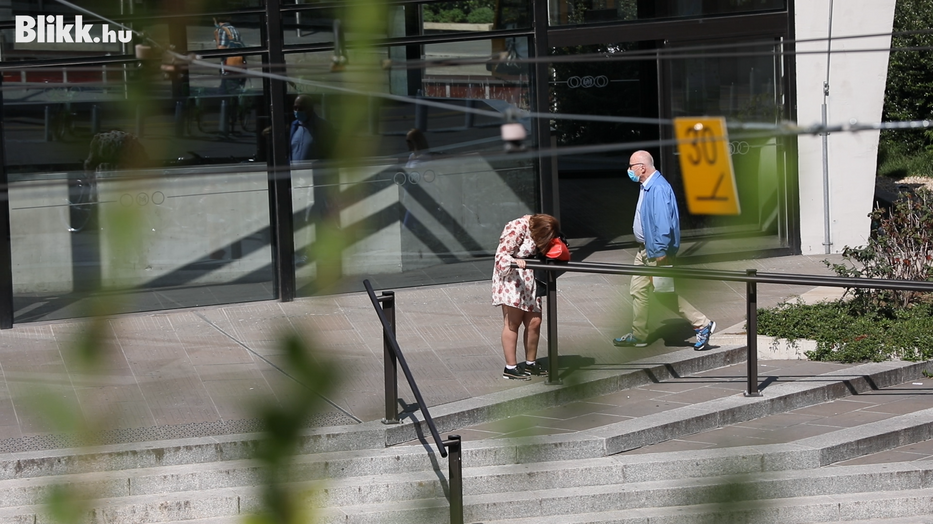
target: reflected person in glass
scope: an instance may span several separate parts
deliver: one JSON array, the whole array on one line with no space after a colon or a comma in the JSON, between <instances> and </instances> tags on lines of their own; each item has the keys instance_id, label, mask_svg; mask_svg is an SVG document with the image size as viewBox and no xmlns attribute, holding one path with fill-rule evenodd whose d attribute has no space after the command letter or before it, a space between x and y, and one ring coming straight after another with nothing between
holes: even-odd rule
<instances>
[{"instance_id":1,"label":"reflected person in glass","mask_svg":"<svg viewBox=\"0 0 933 524\"><path fill-rule=\"evenodd\" d=\"M333 130L329 123L318 116L315 112L312 99L306 95L299 95L295 100L293 105L294 119L290 127L289 137L290 145L288 149L290 161L320 160L329 158L331 153L333 136Z\"/></svg>"}]
</instances>

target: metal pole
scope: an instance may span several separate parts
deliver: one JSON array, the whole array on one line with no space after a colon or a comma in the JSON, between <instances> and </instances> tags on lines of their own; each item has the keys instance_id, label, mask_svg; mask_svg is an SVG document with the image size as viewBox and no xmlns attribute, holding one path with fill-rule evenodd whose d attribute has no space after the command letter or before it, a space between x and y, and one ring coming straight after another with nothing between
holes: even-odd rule
<instances>
[{"instance_id":1,"label":"metal pole","mask_svg":"<svg viewBox=\"0 0 933 524\"><path fill-rule=\"evenodd\" d=\"M547 281L548 285L547 300L547 325L548 347L548 378L545 384L552 385L560 385L558 359L559 361L557 318L557 296L556 271L547 271Z\"/></svg>"},{"instance_id":2,"label":"metal pole","mask_svg":"<svg viewBox=\"0 0 933 524\"><path fill-rule=\"evenodd\" d=\"M176 102L174 118L175 134L176 137L181 137L184 135L185 125L185 102L181 100L177 100Z\"/></svg>"},{"instance_id":3,"label":"metal pole","mask_svg":"<svg viewBox=\"0 0 933 524\"><path fill-rule=\"evenodd\" d=\"M428 122L428 107L419 103L415 103L415 127L423 132L427 132ZM422 91L419 88L416 99L422 99L423 97Z\"/></svg>"},{"instance_id":4,"label":"metal pole","mask_svg":"<svg viewBox=\"0 0 933 524\"><path fill-rule=\"evenodd\" d=\"M9 329L13 327L14 315L12 262L12 245L10 215L9 180L6 167L5 155L3 126L0 124L0 329ZM0 74L0 122L3 122L3 93L2 89L3 79Z\"/></svg>"},{"instance_id":5,"label":"metal pole","mask_svg":"<svg viewBox=\"0 0 933 524\"><path fill-rule=\"evenodd\" d=\"M221 135L226 136L230 133L229 125L228 114L229 109L228 105L228 101L225 99L221 101L220 114L219 131Z\"/></svg>"},{"instance_id":6,"label":"metal pole","mask_svg":"<svg viewBox=\"0 0 933 524\"><path fill-rule=\"evenodd\" d=\"M384 372L385 394L385 413L384 424L399 424L397 405L398 394L397 375L397 358L392 348L389 334L383 331L384 349ZM379 301L394 334L396 331L395 300L393 291L384 291Z\"/></svg>"},{"instance_id":7,"label":"metal pole","mask_svg":"<svg viewBox=\"0 0 933 524\"><path fill-rule=\"evenodd\" d=\"M748 280L747 285L747 386L745 397L761 396L758 387L757 360L757 282ZM756 276L758 270L752 269L747 269L746 274L751 277Z\"/></svg>"},{"instance_id":8,"label":"metal pole","mask_svg":"<svg viewBox=\"0 0 933 524\"><path fill-rule=\"evenodd\" d=\"M830 66L832 35L833 9L833 0L830 0L829 7L829 22L827 44L827 58L826 77L823 86L822 123L824 130L822 137L823 191L824 217L824 253L829 255L832 251L830 198L829 189L828 134L825 130L828 123L828 99L830 91Z\"/></svg>"},{"instance_id":9,"label":"metal pole","mask_svg":"<svg viewBox=\"0 0 933 524\"><path fill-rule=\"evenodd\" d=\"M473 127L475 122L475 114L470 111L464 111L464 128L469 129ZM476 107L476 100L471 98L465 99L465 107L468 109L472 109Z\"/></svg>"},{"instance_id":10,"label":"metal pole","mask_svg":"<svg viewBox=\"0 0 933 524\"><path fill-rule=\"evenodd\" d=\"M52 127L52 123L51 110L50 106L44 106L44 142L51 142L53 138Z\"/></svg>"},{"instance_id":11,"label":"metal pole","mask_svg":"<svg viewBox=\"0 0 933 524\"><path fill-rule=\"evenodd\" d=\"M91 134L94 135L100 133L101 124L100 119L100 111L99 106L95 104L91 109Z\"/></svg>"},{"instance_id":12,"label":"metal pole","mask_svg":"<svg viewBox=\"0 0 933 524\"><path fill-rule=\"evenodd\" d=\"M286 85L282 80L264 79L263 84L269 98L268 102L271 132L271 147L268 165L268 183L270 203L270 230L271 234L273 275L276 298L283 302L293 301L297 294L297 284L295 258L293 204L291 190L292 181L288 155L289 141L287 124L291 121L287 116L290 112L286 104ZM266 0L266 41L268 52L263 58L263 65L267 70L280 73L285 72L285 62L281 7L281 0Z\"/></svg>"},{"instance_id":13,"label":"metal pole","mask_svg":"<svg viewBox=\"0 0 933 524\"><path fill-rule=\"evenodd\" d=\"M449 449L449 454L448 458L449 468L450 512L450 524L463 524L463 504L462 481L461 438L459 435L449 435L449 440L444 442L445 446Z\"/></svg>"}]
</instances>

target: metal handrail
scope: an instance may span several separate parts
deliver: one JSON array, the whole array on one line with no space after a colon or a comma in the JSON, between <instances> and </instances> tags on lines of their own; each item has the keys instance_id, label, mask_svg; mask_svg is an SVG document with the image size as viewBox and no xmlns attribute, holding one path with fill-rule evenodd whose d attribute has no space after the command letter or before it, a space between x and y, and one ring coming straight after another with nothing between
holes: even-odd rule
<instances>
[{"instance_id":1,"label":"metal handrail","mask_svg":"<svg viewBox=\"0 0 933 524\"><path fill-rule=\"evenodd\" d=\"M549 285L547 297L547 320L549 375L548 384L557 384L550 378L558 374L557 363L558 354L555 271L568 271L588 273L672 277L691 279L746 282L747 350L747 385L746 396L759 396L757 373L757 284L807 285L852 288L888 289L906 291L933 292L933 282L829 276L774 273L759 273L753 269L748 269L744 272L721 270L665 267L585 262L540 262L529 259L525 261L525 268L548 271ZM518 268L517 264L512 262L511 267Z\"/></svg>"},{"instance_id":2,"label":"metal handrail","mask_svg":"<svg viewBox=\"0 0 933 524\"><path fill-rule=\"evenodd\" d=\"M384 292L382 297L377 298L368 278L363 283L383 327L384 354L385 354L386 416L383 423L398 423L398 413L394 406L397 395L397 365L400 363L421 411L442 456L448 458L449 476L450 524L463 524L462 453L461 437L457 435L449 435L449 440L441 441L438 431L418 388L396 339L395 324L394 291ZM385 307L379 304L385 302ZM449 458L447 448L450 448Z\"/></svg>"},{"instance_id":3,"label":"metal handrail","mask_svg":"<svg viewBox=\"0 0 933 524\"><path fill-rule=\"evenodd\" d=\"M398 362L401 366L411 389L432 435L438 447L440 455L446 458L448 453L444 444L440 437L435 425L409 367L399 346L394 331L381 307L370 282L367 278L363 283L383 327L383 332L393 351Z\"/></svg>"}]
</instances>

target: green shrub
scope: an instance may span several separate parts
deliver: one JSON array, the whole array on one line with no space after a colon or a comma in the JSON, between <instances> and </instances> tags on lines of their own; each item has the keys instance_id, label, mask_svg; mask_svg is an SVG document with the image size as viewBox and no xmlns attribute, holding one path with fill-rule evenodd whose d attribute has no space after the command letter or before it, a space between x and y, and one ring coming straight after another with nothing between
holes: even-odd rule
<instances>
[{"instance_id":1,"label":"green shrub","mask_svg":"<svg viewBox=\"0 0 933 524\"><path fill-rule=\"evenodd\" d=\"M439 11L437 15L436 21L443 23L461 23L466 21L466 17L462 10L458 8L454 8L452 9Z\"/></svg>"},{"instance_id":2,"label":"green shrub","mask_svg":"<svg viewBox=\"0 0 933 524\"><path fill-rule=\"evenodd\" d=\"M873 230L865 247L844 247L842 256L850 264L827 264L837 275L845 277L872 278L924 281L933 280L933 192L922 188L914 193L903 193L890 210L877 208L869 215L872 221ZM926 294L908 291L855 288L848 290L852 292L856 305L870 310L889 307L907 307L929 298Z\"/></svg>"},{"instance_id":3,"label":"green shrub","mask_svg":"<svg viewBox=\"0 0 933 524\"><path fill-rule=\"evenodd\" d=\"M783 304L773 309L761 309L758 313L759 334L790 340L808 339L817 341L817 349L806 353L811 360L850 362L874 361L878 362L897 358L910 361L921 361L933 359L933 307L929 304L919 304L909 309L890 309L867 311L848 302L837 301L811 305L799 303Z\"/></svg>"},{"instance_id":4,"label":"green shrub","mask_svg":"<svg viewBox=\"0 0 933 524\"><path fill-rule=\"evenodd\" d=\"M869 361L882 361L894 358L913 361L933 359L933 301L928 293L860 288L847 289L847 296L838 301L813 305L784 303L773 309L758 311L759 334L791 340L809 339L817 341L817 349L806 354L810 359L848 362ZM902 194L890 210L877 208L870 214L873 230L865 247L845 247L843 252L844 263L834 264L824 261L840 277L933 281L933 192L922 189L912 194Z\"/></svg>"},{"instance_id":5,"label":"green shrub","mask_svg":"<svg viewBox=\"0 0 933 524\"><path fill-rule=\"evenodd\" d=\"M908 176L916 176L933 178L933 152L929 149L917 151L910 151L907 145L901 142L889 141L879 143L877 176L899 179Z\"/></svg>"},{"instance_id":6,"label":"green shrub","mask_svg":"<svg viewBox=\"0 0 933 524\"><path fill-rule=\"evenodd\" d=\"M494 19L494 10L488 7L481 7L471 11L467 17L467 22L473 24L486 24L493 23Z\"/></svg>"}]
</instances>

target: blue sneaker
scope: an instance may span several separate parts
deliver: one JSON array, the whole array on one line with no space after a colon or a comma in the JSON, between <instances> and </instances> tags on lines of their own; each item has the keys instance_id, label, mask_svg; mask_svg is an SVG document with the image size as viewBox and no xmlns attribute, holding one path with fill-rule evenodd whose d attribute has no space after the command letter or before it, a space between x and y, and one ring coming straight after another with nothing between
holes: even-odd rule
<instances>
[{"instance_id":1,"label":"blue sneaker","mask_svg":"<svg viewBox=\"0 0 933 524\"><path fill-rule=\"evenodd\" d=\"M635 337L633 333L629 333L621 337L613 339L613 345L617 347L645 347L648 345L647 341L642 340Z\"/></svg>"},{"instance_id":2,"label":"blue sneaker","mask_svg":"<svg viewBox=\"0 0 933 524\"><path fill-rule=\"evenodd\" d=\"M713 334L717 326L714 320L710 322L710 323L696 330L696 342L694 348L696 351L700 351L708 349L710 336Z\"/></svg>"}]
</instances>

